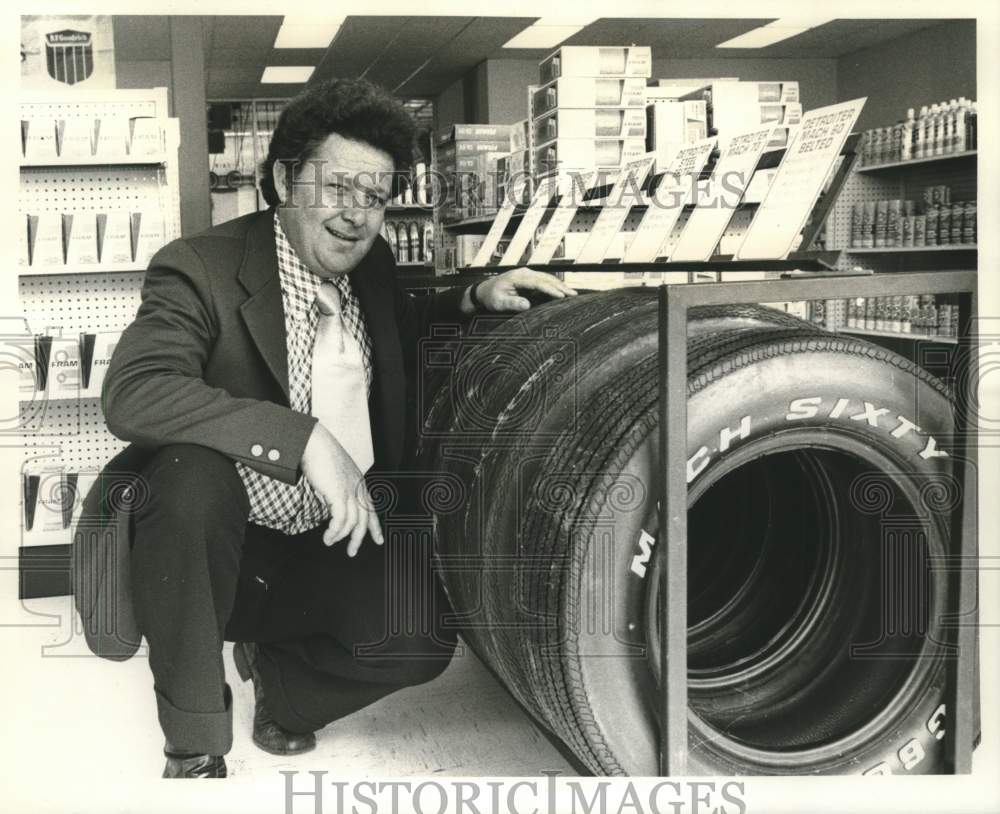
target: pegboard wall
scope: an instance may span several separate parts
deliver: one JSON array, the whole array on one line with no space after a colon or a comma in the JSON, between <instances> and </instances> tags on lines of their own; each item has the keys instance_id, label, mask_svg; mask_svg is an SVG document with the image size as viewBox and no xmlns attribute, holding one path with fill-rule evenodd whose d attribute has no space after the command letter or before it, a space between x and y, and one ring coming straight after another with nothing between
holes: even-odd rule
<instances>
[{"instance_id":1,"label":"pegboard wall","mask_svg":"<svg viewBox=\"0 0 1000 814\"><path fill-rule=\"evenodd\" d=\"M101 120L113 118L156 117L165 138L165 156L152 156L149 160L112 156L103 164L96 157L74 165L72 157L36 163L21 162L18 207L20 215L123 212L136 213L156 212L162 217L164 243L181 235L178 162L179 128L177 120L168 118L167 89L86 91L75 88L63 92L22 94L19 101L20 119L78 119ZM105 267L21 266L18 280L20 313L27 324L27 348L33 347L32 334L73 339L81 333L119 333L132 321L140 303L144 269L123 264ZM59 393L30 391L30 387L21 394L19 414L24 473L56 471L80 475L96 473L126 444L108 432L98 396L66 398ZM69 529L55 529L55 537L24 537L22 544L70 543ZM12 483L3 488L23 488Z\"/></svg>"},{"instance_id":2,"label":"pegboard wall","mask_svg":"<svg viewBox=\"0 0 1000 814\"><path fill-rule=\"evenodd\" d=\"M128 272L119 274L91 274L24 276L19 279L19 291L22 310L32 333L58 336L86 332L121 331L133 320L139 305L144 272Z\"/></svg>"},{"instance_id":3,"label":"pegboard wall","mask_svg":"<svg viewBox=\"0 0 1000 814\"><path fill-rule=\"evenodd\" d=\"M154 166L104 165L97 167L53 167L37 168L22 173L18 205L20 214L64 213L78 211L108 212L113 211L137 212L142 211L163 211L167 209L163 194L165 183L164 171Z\"/></svg>"},{"instance_id":4,"label":"pegboard wall","mask_svg":"<svg viewBox=\"0 0 1000 814\"><path fill-rule=\"evenodd\" d=\"M852 209L855 205L893 199L916 201L920 212L924 188L945 185L951 189L951 201L968 201L977 199L977 164L974 158L946 159L869 171L856 168L846 180L828 221L828 249L850 249ZM967 253L941 252L842 253L837 267L845 270L860 266L880 272L942 268L969 267Z\"/></svg>"},{"instance_id":5,"label":"pegboard wall","mask_svg":"<svg viewBox=\"0 0 1000 814\"><path fill-rule=\"evenodd\" d=\"M99 119L112 116L129 117L148 116L163 118L168 117L168 100L166 88L83 91L74 87L71 97L60 92L22 93L19 103L20 118L26 120L41 118L63 119L72 118Z\"/></svg>"},{"instance_id":6,"label":"pegboard wall","mask_svg":"<svg viewBox=\"0 0 1000 814\"><path fill-rule=\"evenodd\" d=\"M40 402L22 406L21 416L25 454L24 470L34 472L58 469L73 472L95 472L105 465L107 461L125 447L125 443L115 437L107 430L99 399L69 399Z\"/></svg>"}]
</instances>

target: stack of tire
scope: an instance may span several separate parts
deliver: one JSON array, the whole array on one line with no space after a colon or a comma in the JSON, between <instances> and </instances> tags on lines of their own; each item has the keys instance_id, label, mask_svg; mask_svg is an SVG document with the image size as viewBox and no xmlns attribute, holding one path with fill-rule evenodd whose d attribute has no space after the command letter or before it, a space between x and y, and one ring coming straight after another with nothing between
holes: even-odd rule
<instances>
[{"instance_id":1,"label":"stack of tire","mask_svg":"<svg viewBox=\"0 0 1000 814\"><path fill-rule=\"evenodd\" d=\"M690 774L931 773L943 771L945 665L941 619L949 588L945 572L932 564L945 552L951 512L960 500L945 442L952 430L953 406L947 388L921 369L875 344L828 332L770 307L742 306L693 309L688 324L688 554L689 770ZM597 775L654 775L658 769L659 626L670 604L658 595L658 310L655 289L621 289L546 303L463 339L452 371L426 412L418 453L421 469L436 472L458 492L434 517L438 562L466 640L524 707Z\"/></svg>"}]
</instances>

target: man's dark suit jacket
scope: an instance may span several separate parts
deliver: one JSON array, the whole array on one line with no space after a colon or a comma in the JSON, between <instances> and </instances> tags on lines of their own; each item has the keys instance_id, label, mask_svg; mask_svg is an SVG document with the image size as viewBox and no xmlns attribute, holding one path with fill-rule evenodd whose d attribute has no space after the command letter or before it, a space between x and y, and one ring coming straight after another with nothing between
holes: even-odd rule
<instances>
[{"instance_id":1,"label":"man's dark suit jacket","mask_svg":"<svg viewBox=\"0 0 1000 814\"><path fill-rule=\"evenodd\" d=\"M82 516L74 535L73 568L75 600L90 648L98 655L121 660L134 654L142 637L133 616L129 575L129 512L143 500L143 489L135 477L155 450L170 443L207 446L268 476L291 484L298 480L302 454L316 419L290 409L285 326L273 228L273 209L233 220L194 236L173 241L155 255L146 274L138 315L122 336L109 367L102 397L108 429L131 445L112 460L85 499ZM407 404L413 395L418 341L434 322L461 323L461 288L414 299L398 287L394 259L387 243L379 236L366 258L349 274L372 340L373 384L369 402L375 462L371 472L395 472L402 463Z\"/></svg>"}]
</instances>

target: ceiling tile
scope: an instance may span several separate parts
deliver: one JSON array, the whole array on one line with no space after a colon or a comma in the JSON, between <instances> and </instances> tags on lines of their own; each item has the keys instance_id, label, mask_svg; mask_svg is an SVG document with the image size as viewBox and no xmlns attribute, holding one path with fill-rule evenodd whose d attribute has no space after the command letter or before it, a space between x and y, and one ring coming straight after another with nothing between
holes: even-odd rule
<instances>
[{"instance_id":1,"label":"ceiling tile","mask_svg":"<svg viewBox=\"0 0 1000 814\"><path fill-rule=\"evenodd\" d=\"M264 16L242 15L216 15L214 23L211 50L243 50L249 54L271 49L282 21L284 17L274 15Z\"/></svg>"}]
</instances>

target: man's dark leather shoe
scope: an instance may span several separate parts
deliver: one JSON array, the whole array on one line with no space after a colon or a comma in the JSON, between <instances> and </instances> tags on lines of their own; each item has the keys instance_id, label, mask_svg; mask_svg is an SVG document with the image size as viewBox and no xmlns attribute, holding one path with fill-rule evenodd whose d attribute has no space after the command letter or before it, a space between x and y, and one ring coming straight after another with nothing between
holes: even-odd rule
<instances>
[{"instance_id":1,"label":"man's dark leather shoe","mask_svg":"<svg viewBox=\"0 0 1000 814\"><path fill-rule=\"evenodd\" d=\"M210 755L185 753L176 751L168 744L164 750L167 759L162 778L227 778L227 768L223 757Z\"/></svg>"},{"instance_id":2,"label":"man's dark leather shoe","mask_svg":"<svg viewBox=\"0 0 1000 814\"><path fill-rule=\"evenodd\" d=\"M253 742L265 752L276 755L293 755L308 752L316 747L315 733L297 733L287 730L274 720L266 706L262 681L256 664L257 652L257 644L245 642L235 642L233 651L235 663L239 674L243 681L252 679L254 687L255 703L253 730Z\"/></svg>"}]
</instances>

